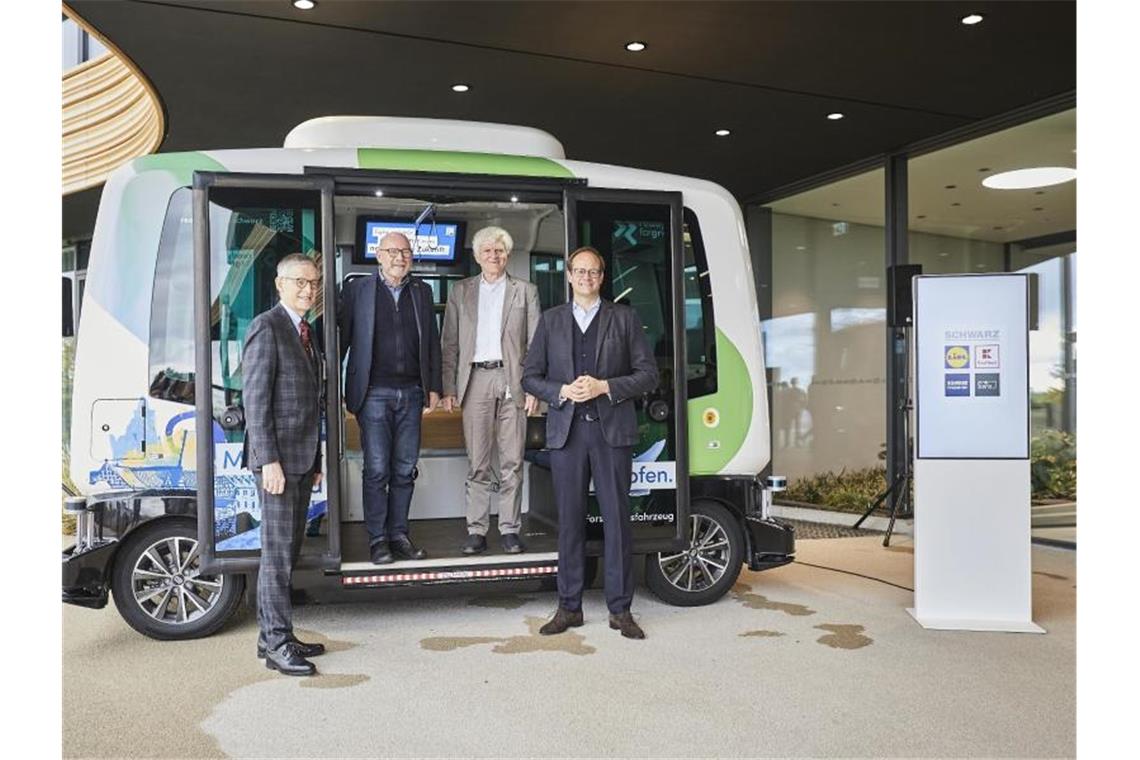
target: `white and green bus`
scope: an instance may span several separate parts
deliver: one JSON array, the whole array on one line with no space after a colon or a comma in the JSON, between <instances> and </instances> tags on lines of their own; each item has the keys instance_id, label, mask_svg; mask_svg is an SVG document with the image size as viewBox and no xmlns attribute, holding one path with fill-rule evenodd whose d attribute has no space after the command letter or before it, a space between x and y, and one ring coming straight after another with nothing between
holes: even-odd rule
<instances>
[{"instance_id":1,"label":"white and green bus","mask_svg":"<svg viewBox=\"0 0 1140 760\"><path fill-rule=\"evenodd\" d=\"M602 295L638 309L659 366L660 387L637 402L640 433L631 488L635 552L645 556L645 582L658 597L675 605L707 605L729 590L744 565L756 571L793 561L793 528L768 516L771 494L769 421L761 327L740 206L725 189L703 180L565 159L559 142L546 132L519 126L425 119L344 116L313 119L291 130L283 148L170 153L140 157L114 172L103 191L91 249L75 356L70 475L81 491L66 507L77 516L76 543L63 553L63 600L101 608L111 595L128 624L159 640L204 636L217 630L239 604L258 562L260 513L254 475L241 467L243 431L241 346L250 320L276 303L275 266L280 257L298 250L314 256L323 272L323 295L311 315L326 356L325 476L308 514L316 536L306 540L299 569L319 574L315 588L358 589L449 583L527 581L549 584L557 569L557 519L540 418L530 420L523 488L525 554L463 556L465 459L460 414L437 411L425 417L410 531L429 558L378 566L369 563L361 493L362 456L358 423L342 406L335 296L345 280L374 272L377 230L407 229L416 249L414 272L433 287L440 319L453 283L479 271L470 248L471 235L488 223L508 229L515 242L508 272L537 284L544 309L566 301L565 252L587 243L602 251L608 274ZM601 518L592 504L588 554L600 555Z\"/></svg>"}]
</instances>

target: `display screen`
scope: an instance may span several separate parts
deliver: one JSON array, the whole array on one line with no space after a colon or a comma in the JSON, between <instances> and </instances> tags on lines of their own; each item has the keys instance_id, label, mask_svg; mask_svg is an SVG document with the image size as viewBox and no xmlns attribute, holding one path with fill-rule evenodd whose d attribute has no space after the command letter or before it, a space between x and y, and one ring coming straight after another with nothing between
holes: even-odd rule
<instances>
[{"instance_id":1,"label":"display screen","mask_svg":"<svg viewBox=\"0 0 1140 760\"><path fill-rule=\"evenodd\" d=\"M407 236L416 261L454 262L456 258L458 248L463 242L461 224L453 222L422 222L417 229L414 222L377 219L363 220L363 240L360 249L362 261L376 261L376 250L381 239L390 232L397 232Z\"/></svg>"}]
</instances>

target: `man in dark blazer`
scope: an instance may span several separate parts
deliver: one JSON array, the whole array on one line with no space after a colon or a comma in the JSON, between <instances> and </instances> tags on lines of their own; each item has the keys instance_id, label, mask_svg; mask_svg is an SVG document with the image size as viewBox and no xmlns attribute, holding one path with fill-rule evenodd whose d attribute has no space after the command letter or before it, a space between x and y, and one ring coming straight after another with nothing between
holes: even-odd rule
<instances>
[{"instance_id":1,"label":"man in dark blazer","mask_svg":"<svg viewBox=\"0 0 1140 760\"><path fill-rule=\"evenodd\" d=\"M600 299L605 263L596 249L584 247L569 254L567 272L574 295L571 303L554 307L543 314L526 357L522 383L526 391L549 403L546 432L558 512L558 583L559 606L553 618L539 630L542 635L556 634L583 624L581 602L584 580L587 490L592 476L604 524L605 590L610 626L628 638L643 639L645 635L630 613L633 590L632 544L629 500L633 447L639 438L634 400L658 386L658 370L640 319L633 307Z\"/></svg>"},{"instance_id":2,"label":"man in dark blazer","mask_svg":"<svg viewBox=\"0 0 1140 760\"><path fill-rule=\"evenodd\" d=\"M340 322L341 351L348 354L344 396L347 409L358 419L363 451L363 502L372 563L385 564L401 559L423 559L427 553L409 540L408 514L414 488L414 475L420 449L421 415L433 412L442 392L440 341L431 287L411 275L412 249L405 235L391 232L381 239L376 250L380 272L353 280L344 287L338 315Z\"/></svg>"},{"instance_id":3,"label":"man in dark blazer","mask_svg":"<svg viewBox=\"0 0 1140 760\"><path fill-rule=\"evenodd\" d=\"M257 613L259 626L258 657L265 657L267 667L288 675L313 675L316 669L307 658L324 653L324 645L300 642L293 634L290 593L293 570L299 556L311 494L321 481L320 404L323 371L314 332L304 317L316 300L321 282L318 269L312 260L300 253L287 255L278 263L275 283L281 303L255 317L247 331L242 355L243 399L246 424L245 463L260 479L261 525L261 551L257 593Z\"/></svg>"}]
</instances>

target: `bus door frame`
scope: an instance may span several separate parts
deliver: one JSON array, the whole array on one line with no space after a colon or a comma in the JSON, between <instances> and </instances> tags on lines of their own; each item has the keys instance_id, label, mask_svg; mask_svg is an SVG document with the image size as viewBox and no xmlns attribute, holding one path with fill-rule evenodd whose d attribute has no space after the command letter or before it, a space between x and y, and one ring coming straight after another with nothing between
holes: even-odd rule
<instances>
[{"instance_id":1,"label":"bus door frame","mask_svg":"<svg viewBox=\"0 0 1140 760\"><path fill-rule=\"evenodd\" d=\"M328 527L328 549L318 560L318 567L324 569L339 568L341 559L340 512L340 468L331 464L340 460L333 448L339 448L341 400L336 305L334 183L330 177L282 174L234 173L195 171L193 177L194 309L195 335L195 427L197 439L197 527L202 574L249 572L259 567L260 548L256 556L218 557L215 544L212 349L210 316L211 304L211 265L209 198L211 188L262 190L301 190L321 193L320 210L323 293L323 324L326 379L325 386L326 455L324 464ZM303 557L299 568L311 567Z\"/></svg>"}]
</instances>

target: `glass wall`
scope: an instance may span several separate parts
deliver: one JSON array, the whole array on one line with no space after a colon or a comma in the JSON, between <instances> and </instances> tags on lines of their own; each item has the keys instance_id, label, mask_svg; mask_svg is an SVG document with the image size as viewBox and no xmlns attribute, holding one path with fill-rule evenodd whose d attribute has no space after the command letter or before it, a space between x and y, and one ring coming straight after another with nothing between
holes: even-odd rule
<instances>
[{"instance_id":1,"label":"glass wall","mask_svg":"<svg viewBox=\"0 0 1140 760\"><path fill-rule=\"evenodd\" d=\"M882 466L881 453L885 444L885 356L886 294L884 270L884 171L878 170L775 202L762 209L770 234L759 244L761 280L769 283L772 313L762 315L771 402L773 471L790 477L792 499L820 500L802 491L803 483L828 475L856 475Z\"/></svg>"},{"instance_id":2,"label":"glass wall","mask_svg":"<svg viewBox=\"0 0 1140 760\"><path fill-rule=\"evenodd\" d=\"M885 181L883 169L851 177L747 210L763 327L771 398L773 472L789 476L788 500L860 513L883 487L887 411ZM984 186L987 177L1018 169L1045 167L1075 168L1076 111L1069 110L909 159L906 168L908 223L906 251L899 251L900 263L921 264L923 274L1025 272L1036 274L1037 327L1030 335L1031 430L1035 536L1075 542L1076 322L1076 181L1005 191Z\"/></svg>"}]
</instances>

